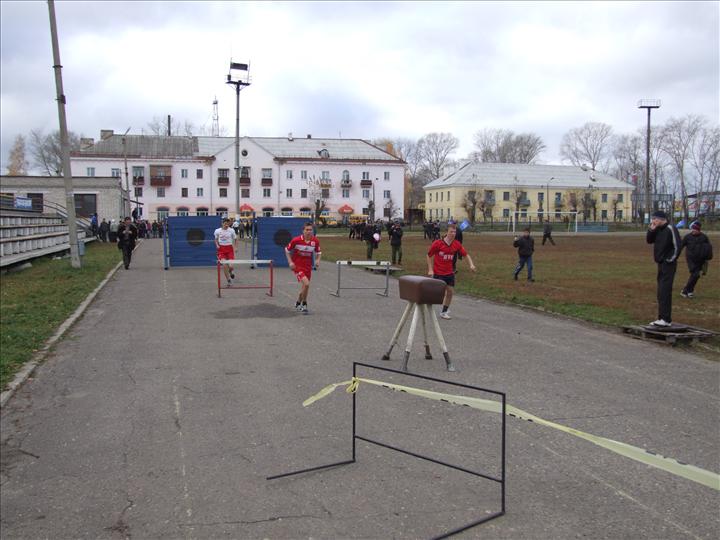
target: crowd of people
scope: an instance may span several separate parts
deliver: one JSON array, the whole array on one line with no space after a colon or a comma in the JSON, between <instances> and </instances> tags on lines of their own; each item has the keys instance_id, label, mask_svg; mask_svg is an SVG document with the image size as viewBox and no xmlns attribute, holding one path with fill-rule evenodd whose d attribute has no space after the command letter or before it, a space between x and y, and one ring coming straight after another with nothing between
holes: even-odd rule
<instances>
[{"instance_id":1,"label":"crowd of people","mask_svg":"<svg viewBox=\"0 0 720 540\"><path fill-rule=\"evenodd\" d=\"M98 214L94 213L90 219L91 234L99 240L103 242L109 242L114 243L118 241L118 231L123 224L124 220L119 221L114 219L108 220L104 218L98 223ZM149 220L131 219L132 224L137 230L138 238L162 238L166 227L164 221L159 221L155 220L151 222Z\"/></svg>"}]
</instances>

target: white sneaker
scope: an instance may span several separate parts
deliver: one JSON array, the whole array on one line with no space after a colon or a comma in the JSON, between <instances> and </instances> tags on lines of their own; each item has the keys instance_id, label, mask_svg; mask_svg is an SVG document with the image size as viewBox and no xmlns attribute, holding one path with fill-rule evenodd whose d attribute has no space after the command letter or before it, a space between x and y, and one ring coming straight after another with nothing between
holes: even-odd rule
<instances>
[{"instance_id":1,"label":"white sneaker","mask_svg":"<svg viewBox=\"0 0 720 540\"><path fill-rule=\"evenodd\" d=\"M688 298L690 297L691 293L686 293L684 290L680 292L681 297Z\"/></svg>"},{"instance_id":2,"label":"white sneaker","mask_svg":"<svg viewBox=\"0 0 720 540\"><path fill-rule=\"evenodd\" d=\"M228 278L227 280L227 284L228 286L232 285L233 281L232 283L232 279Z\"/></svg>"},{"instance_id":3,"label":"white sneaker","mask_svg":"<svg viewBox=\"0 0 720 540\"><path fill-rule=\"evenodd\" d=\"M441 312L440 317L448 320L452 318L449 311L444 311L446 312Z\"/></svg>"},{"instance_id":4,"label":"white sneaker","mask_svg":"<svg viewBox=\"0 0 720 540\"><path fill-rule=\"evenodd\" d=\"M672 323L669 323L662 319L658 319L658 320L651 322L650 324L654 326L663 327L670 327Z\"/></svg>"},{"instance_id":5,"label":"white sneaker","mask_svg":"<svg viewBox=\"0 0 720 540\"><path fill-rule=\"evenodd\" d=\"M688 292L687 295L688 298L692 298L694 297L694 293L692 292Z\"/></svg>"}]
</instances>

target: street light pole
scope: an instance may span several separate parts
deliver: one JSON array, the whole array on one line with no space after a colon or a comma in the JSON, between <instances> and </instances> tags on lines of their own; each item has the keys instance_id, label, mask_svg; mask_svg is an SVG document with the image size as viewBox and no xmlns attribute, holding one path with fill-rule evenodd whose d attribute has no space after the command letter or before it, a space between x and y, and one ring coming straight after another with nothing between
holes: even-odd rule
<instances>
[{"instance_id":1,"label":"street light pole","mask_svg":"<svg viewBox=\"0 0 720 540\"><path fill-rule=\"evenodd\" d=\"M59 48L54 4L54 0L48 1L53 57L58 109L60 136L62 155L62 162L66 200L66 209L68 224L69 243L72 267L78 269L82 266L79 254L76 217L72 175L65 108L66 100L63 89Z\"/></svg>"},{"instance_id":2,"label":"street light pole","mask_svg":"<svg viewBox=\"0 0 720 540\"><path fill-rule=\"evenodd\" d=\"M235 148L235 179L236 195L235 199L236 205L236 217L240 216L240 170L239 129L239 115L240 93L243 88L250 85L249 70L248 64L236 63L231 60L230 67L230 71L227 76L227 84L235 86L236 96ZM240 75L237 80L232 80L232 70L246 72L246 78L244 81Z\"/></svg>"},{"instance_id":3,"label":"street light pole","mask_svg":"<svg viewBox=\"0 0 720 540\"><path fill-rule=\"evenodd\" d=\"M128 133L131 128L129 126L125 133L123 134L122 139L124 159L125 176L126 200L126 204L123 205L124 216L121 216L120 219L130 215L131 210L129 186L129 179L127 162L127 158L126 137Z\"/></svg>"},{"instance_id":4,"label":"street light pole","mask_svg":"<svg viewBox=\"0 0 720 540\"><path fill-rule=\"evenodd\" d=\"M546 188L546 198L547 196L546 205L547 208L546 213L546 219L550 220L549 219L548 215L550 212L550 208L549 189L549 185L550 181L554 180L554 177L552 177L547 181Z\"/></svg>"},{"instance_id":5,"label":"street light pole","mask_svg":"<svg viewBox=\"0 0 720 540\"><path fill-rule=\"evenodd\" d=\"M647 211L648 215L652 209L652 206L650 198L650 145L651 123L651 110L654 109L660 108L661 104L661 100L647 99L638 101L638 108L643 108L647 109L647 123L646 146L646 174L644 190L645 194L642 214L644 223L644 215Z\"/></svg>"}]
</instances>

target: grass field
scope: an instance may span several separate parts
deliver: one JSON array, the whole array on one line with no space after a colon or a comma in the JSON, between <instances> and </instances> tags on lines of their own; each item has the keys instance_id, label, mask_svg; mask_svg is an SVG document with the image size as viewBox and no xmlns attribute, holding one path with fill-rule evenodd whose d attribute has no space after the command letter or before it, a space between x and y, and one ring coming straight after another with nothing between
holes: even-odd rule
<instances>
[{"instance_id":1,"label":"grass field","mask_svg":"<svg viewBox=\"0 0 720 540\"><path fill-rule=\"evenodd\" d=\"M121 253L114 244L105 244L94 242L86 245L86 254L82 259L83 267L79 271L71 268L69 259L53 260L47 257L32 261L32 268L20 272L3 275L0 282L0 385L3 389L16 371L33 356L54 333L61 324L98 285L112 268L121 260Z\"/></svg>"},{"instance_id":2,"label":"grass field","mask_svg":"<svg viewBox=\"0 0 720 540\"><path fill-rule=\"evenodd\" d=\"M476 274L470 272L466 261L458 262L457 292L504 302L526 305L606 325L645 324L657 318L656 287L656 267L652 258L652 246L646 244L644 233L630 235L553 236L557 245L541 245L542 235L535 237L536 249L533 258L535 283L527 283L524 269L518 282L512 280L512 272L517 261L517 250L512 247L512 236L497 234L465 235L464 244L477 266ZM720 264L714 259L707 276L702 276L696 288L696 298L684 299L679 294L689 275L683 252L675 279L673 301L673 321L720 331ZM430 243L419 233L409 233L403 237L403 273L426 275L425 256ZM321 237L323 260L354 259L366 259L365 243L338 236ZM390 260L390 246L384 233L380 246L373 256L375 260ZM716 251L720 250L720 235L710 235Z\"/></svg>"}]
</instances>

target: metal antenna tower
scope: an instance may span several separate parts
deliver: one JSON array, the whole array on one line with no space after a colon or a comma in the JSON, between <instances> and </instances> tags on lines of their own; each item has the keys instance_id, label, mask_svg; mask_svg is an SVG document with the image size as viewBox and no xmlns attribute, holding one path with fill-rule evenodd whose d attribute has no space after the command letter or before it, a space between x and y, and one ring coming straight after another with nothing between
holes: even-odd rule
<instances>
[{"instance_id":1,"label":"metal antenna tower","mask_svg":"<svg viewBox=\"0 0 720 540\"><path fill-rule=\"evenodd\" d=\"M218 101L216 97L214 98L213 105L212 128L212 137L219 137L219 120L218 105Z\"/></svg>"}]
</instances>

